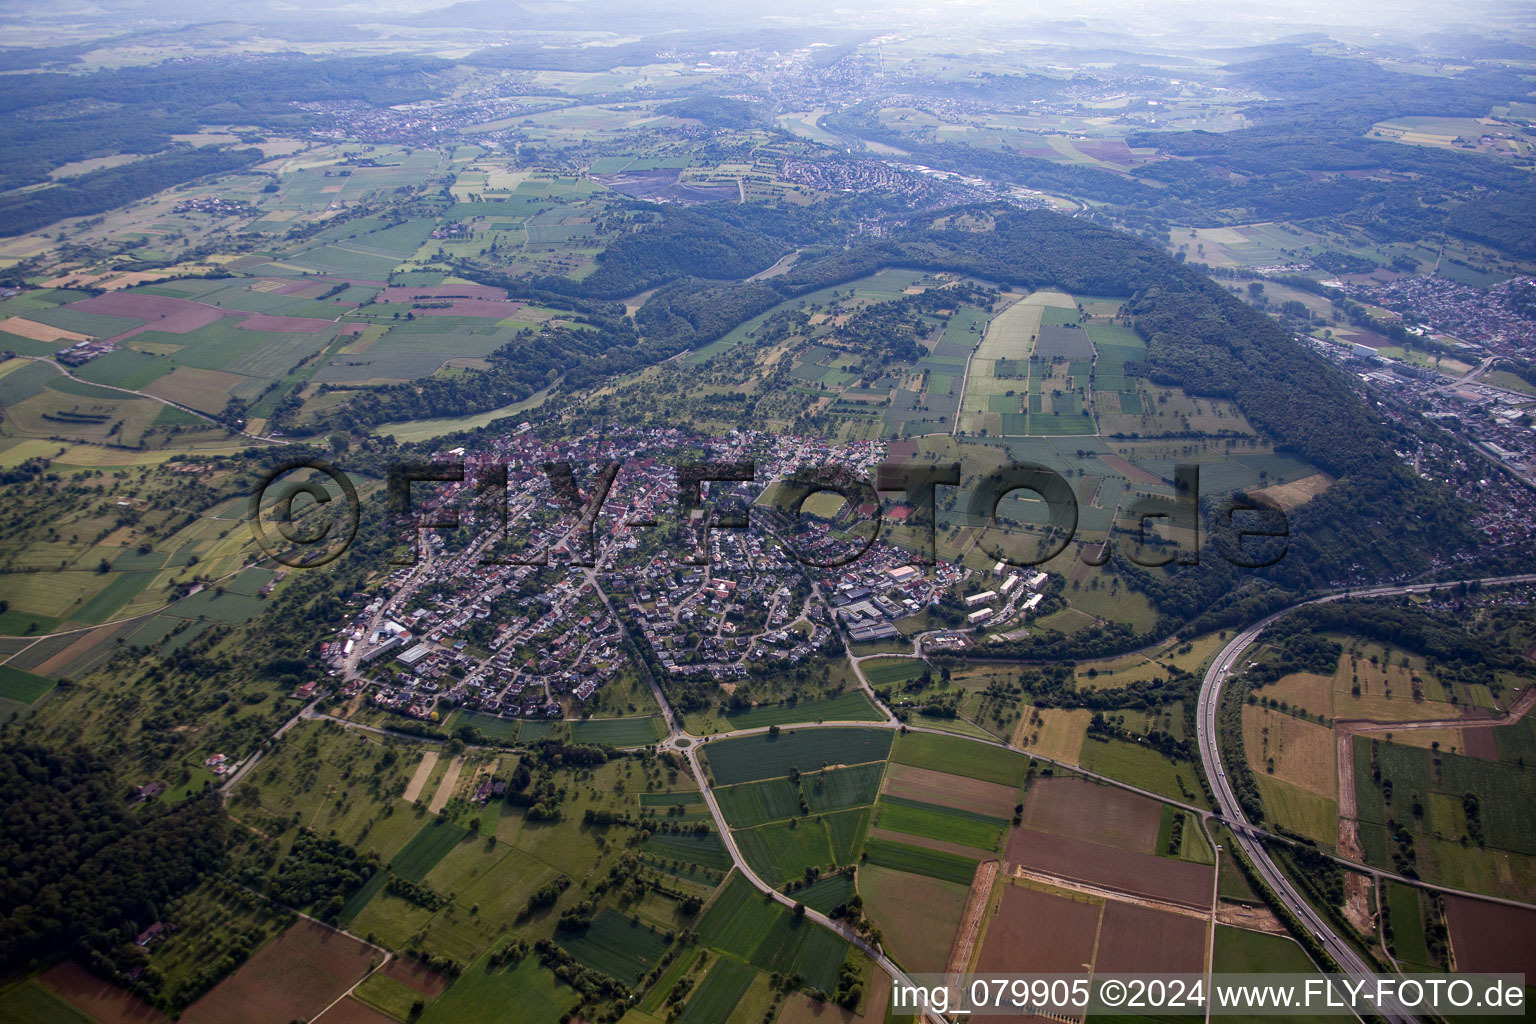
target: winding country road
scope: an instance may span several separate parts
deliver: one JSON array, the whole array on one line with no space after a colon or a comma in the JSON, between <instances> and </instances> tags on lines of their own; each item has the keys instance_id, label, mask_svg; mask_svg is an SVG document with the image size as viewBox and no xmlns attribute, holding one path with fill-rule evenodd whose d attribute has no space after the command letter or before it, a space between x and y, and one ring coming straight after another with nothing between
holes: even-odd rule
<instances>
[{"instance_id":1,"label":"winding country road","mask_svg":"<svg viewBox=\"0 0 1536 1024\"><path fill-rule=\"evenodd\" d=\"M1371 587L1325 595L1282 609L1238 633L1212 660L1202 681L1196 718L1198 743L1205 772L1213 790L1221 817L1229 824L1237 842L1259 874L1295 917L1302 922L1346 974L1357 977L1373 976L1376 972L1345 939L1341 938L1298 891L1263 846L1260 833L1247 818L1221 760L1218 717L1222 690L1239 658L1276 621L1302 607L1352 598L1401 596L1469 583L1494 585L1536 582L1536 573L1478 579ZM1382 1016L1395 1024L1404 1024L1417 1018L1399 1009L1383 1008Z\"/></svg>"}]
</instances>

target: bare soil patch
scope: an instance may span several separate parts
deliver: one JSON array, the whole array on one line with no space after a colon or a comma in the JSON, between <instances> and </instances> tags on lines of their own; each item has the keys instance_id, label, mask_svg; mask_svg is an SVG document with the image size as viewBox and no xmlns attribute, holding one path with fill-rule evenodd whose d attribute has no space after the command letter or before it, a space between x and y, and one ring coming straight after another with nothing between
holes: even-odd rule
<instances>
[{"instance_id":1,"label":"bare soil patch","mask_svg":"<svg viewBox=\"0 0 1536 1024\"><path fill-rule=\"evenodd\" d=\"M410 987L428 997L436 997L448 988L452 980L428 968L416 960L409 958L395 957L381 970L385 975Z\"/></svg>"},{"instance_id":2,"label":"bare soil patch","mask_svg":"<svg viewBox=\"0 0 1536 1024\"><path fill-rule=\"evenodd\" d=\"M284 1023L317 1015L364 976L380 953L361 941L308 920L301 920L256 952L245 964L190 1007L180 1019L188 1024L227 1024L232 1021Z\"/></svg>"},{"instance_id":3,"label":"bare soil patch","mask_svg":"<svg viewBox=\"0 0 1536 1024\"><path fill-rule=\"evenodd\" d=\"M1459 972L1524 973L1528 980L1536 976L1536 912L1462 897L1447 895L1445 901L1455 968Z\"/></svg>"},{"instance_id":4,"label":"bare soil patch","mask_svg":"<svg viewBox=\"0 0 1536 1024\"><path fill-rule=\"evenodd\" d=\"M1099 903L1048 893L1025 885L1007 884L996 912L988 927L976 968L976 973L1056 973L1080 972L1093 961L1101 909Z\"/></svg>"},{"instance_id":5,"label":"bare soil patch","mask_svg":"<svg viewBox=\"0 0 1536 1024\"><path fill-rule=\"evenodd\" d=\"M1026 827L1015 829L1009 838L1005 854L1005 864L1016 865L1057 877L1111 890L1142 895L1198 908L1207 908L1210 904L1212 867L1094 844Z\"/></svg>"},{"instance_id":6,"label":"bare soil patch","mask_svg":"<svg viewBox=\"0 0 1536 1024\"><path fill-rule=\"evenodd\" d=\"M1141 853L1152 853L1155 847L1161 818L1161 806L1154 801L1126 791L1080 778L1035 779L1031 784L1025 800L1024 826L1085 842Z\"/></svg>"},{"instance_id":7,"label":"bare soil patch","mask_svg":"<svg viewBox=\"0 0 1536 1024\"><path fill-rule=\"evenodd\" d=\"M887 770L883 791L895 796L1006 818L1011 816L1017 801L1017 791L1011 787L922 768L892 763Z\"/></svg>"},{"instance_id":8,"label":"bare soil patch","mask_svg":"<svg viewBox=\"0 0 1536 1024\"><path fill-rule=\"evenodd\" d=\"M163 1014L135 995L95 976L74 962L66 962L41 975L39 979L42 984L69 1003L101 1024L156 1024L168 1020Z\"/></svg>"},{"instance_id":9,"label":"bare soil patch","mask_svg":"<svg viewBox=\"0 0 1536 1024\"><path fill-rule=\"evenodd\" d=\"M1219 923L1236 927L1273 934L1288 934L1287 928L1268 907L1242 904L1223 901L1217 908L1217 919Z\"/></svg>"},{"instance_id":10,"label":"bare soil patch","mask_svg":"<svg viewBox=\"0 0 1536 1024\"><path fill-rule=\"evenodd\" d=\"M297 333L313 333L326 330L335 326L332 321L313 318L278 316L270 314L253 314L236 326L250 330Z\"/></svg>"},{"instance_id":11,"label":"bare soil patch","mask_svg":"<svg viewBox=\"0 0 1536 1024\"><path fill-rule=\"evenodd\" d=\"M1199 919L1123 902L1108 902L1105 907L1094 970L1109 972L1195 973L1203 971L1207 925Z\"/></svg>"}]
</instances>

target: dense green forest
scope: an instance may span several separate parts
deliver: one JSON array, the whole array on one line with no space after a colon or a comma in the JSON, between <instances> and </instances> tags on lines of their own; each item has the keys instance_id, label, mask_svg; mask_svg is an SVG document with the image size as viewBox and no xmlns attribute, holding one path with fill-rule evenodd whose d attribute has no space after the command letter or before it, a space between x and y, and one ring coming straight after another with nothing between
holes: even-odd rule
<instances>
[{"instance_id":1,"label":"dense green forest","mask_svg":"<svg viewBox=\"0 0 1536 1024\"><path fill-rule=\"evenodd\" d=\"M83 750L52 750L8 737L0 756L0 782L7 796L0 811L0 856L7 868L0 876L0 970L32 969L71 955L104 977L119 978L142 965L143 952L133 945L134 937L158 920L165 905L223 863L227 823L215 798L194 799L175 805L152 802L129 809L119 776L104 760Z\"/></svg>"}]
</instances>

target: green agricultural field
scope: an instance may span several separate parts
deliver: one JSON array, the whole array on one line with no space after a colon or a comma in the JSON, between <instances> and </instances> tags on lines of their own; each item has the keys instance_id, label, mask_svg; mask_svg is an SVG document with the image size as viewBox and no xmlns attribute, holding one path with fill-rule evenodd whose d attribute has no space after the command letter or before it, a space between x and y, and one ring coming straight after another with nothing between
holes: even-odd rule
<instances>
[{"instance_id":1,"label":"green agricultural field","mask_svg":"<svg viewBox=\"0 0 1536 1024\"><path fill-rule=\"evenodd\" d=\"M467 830L439 819L434 819L426 825L393 857L389 865L392 872L410 881L419 883L454 847L469 835Z\"/></svg>"},{"instance_id":2,"label":"green agricultural field","mask_svg":"<svg viewBox=\"0 0 1536 1024\"><path fill-rule=\"evenodd\" d=\"M797 784L786 778L778 778L717 788L714 793L724 818L734 828L746 828L800 815L801 796Z\"/></svg>"},{"instance_id":3,"label":"green agricultural field","mask_svg":"<svg viewBox=\"0 0 1536 1024\"><path fill-rule=\"evenodd\" d=\"M1022 783L1029 760L1027 756L997 745L926 733L913 732L899 737L892 750L891 759L900 763L1016 787Z\"/></svg>"},{"instance_id":4,"label":"green agricultural field","mask_svg":"<svg viewBox=\"0 0 1536 1024\"><path fill-rule=\"evenodd\" d=\"M926 661L915 658L894 658L890 659L875 659L861 664L861 670L872 686L877 687L895 683L903 683L920 677L929 667Z\"/></svg>"},{"instance_id":5,"label":"green agricultural field","mask_svg":"<svg viewBox=\"0 0 1536 1024\"><path fill-rule=\"evenodd\" d=\"M1199 786L1197 768L1186 762L1173 762L1151 747L1116 739L1105 741L1090 737L1083 744L1080 765L1084 769L1124 781L1184 802L1207 803Z\"/></svg>"},{"instance_id":6,"label":"green agricultural field","mask_svg":"<svg viewBox=\"0 0 1536 1024\"><path fill-rule=\"evenodd\" d=\"M1390 816L1400 821L1414 821L1415 832L1455 843L1468 829L1462 795L1469 793L1477 794L1480 822L1487 846L1524 855L1536 855L1536 821L1522 810L1536 805L1536 777L1516 764L1487 760L1389 742L1356 737L1356 781L1358 812L1362 821L1384 824ZM1381 789L1372 781L1370 750L1376 750L1381 778L1392 782L1392 805L1384 805Z\"/></svg>"},{"instance_id":7,"label":"green agricultural field","mask_svg":"<svg viewBox=\"0 0 1536 1024\"><path fill-rule=\"evenodd\" d=\"M813 772L827 765L859 764L884 759L890 750L894 733L890 730L819 728L784 732L777 736L755 736L707 743L704 747L705 756L716 783L724 785L789 775L791 768Z\"/></svg>"},{"instance_id":8,"label":"green agricultural field","mask_svg":"<svg viewBox=\"0 0 1536 1024\"><path fill-rule=\"evenodd\" d=\"M55 681L10 666L0 665L0 699L31 705L55 686Z\"/></svg>"},{"instance_id":9,"label":"green agricultural field","mask_svg":"<svg viewBox=\"0 0 1536 1024\"><path fill-rule=\"evenodd\" d=\"M571 725L572 740L577 743L607 745L618 747L635 747L644 746L655 742L666 734L665 723L659 715L638 718L592 719L576 722Z\"/></svg>"},{"instance_id":10,"label":"green agricultural field","mask_svg":"<svg viewBox=\"0 0 1536 1024\"><path fill-rule=\"evenodd\" d=\"M874 705L862 690L854 690L834 697L802 701L792 704L761 705L744 711L728 711L726 716L731 728L737 730L798 723L830 721L863 721L876 722L884 720L884 716Z\"/></svg>"},{"instance_id":11,"label":"green agricultural field","mask_svg":"<svg viewBox=\"0 0 1536 1024\"><path fill-rule=\"evenodd\" d=\"M792 894L795 899L816 910L827 913L847 900L856 891L855 878L851 875L844 872L825 876L810 885L795 890Z\"/></svg>"},{"instance_id":12,"label":"green agricultural field","mask_svg":"<svg viewBox=\"0 0 1536 1024\"><path fill-rule=\"evenodd\" d=\"M884 771L883 762L874 762L869 764L805 775L800 778L800 787L812 812L819 813L844 809L872 803L877 795Z\"/></svg>"},{"instance_id":13,"label":"green agricultural field","mask_svg":"<svg viewBox=\"0 0 1536 1024\"><path fill-rule=\"evenodd\" d=\"M448 723L453 730L467 725L477 730L492 743L515 744L518 740L521 732L522 722L517 719L509 719L481 714L476 712L459 710Z\"/></svg>"},{"instance_id":14,"label":"green agricultural field","mask_svg":"<svg viewBox=\"0 0 1536 1024\"><path fill-rule=\"evenodd\" d=\"M720 958L716 962L686 1001L683 1012L677 1019L682 1024L717 1024L727 1019L750 987L757 973L752 967L730 958Z\"/></svg>"},{"instance_id":15,"label":"green agricultural field","mask_svg":"<svg viewBox=\"0 0 1536 1024\"><path fill-rule=\"evenodd\" d=\"M1396 960L1427 970L1431 968L1425 933L1420 893L1417 888L1386 880L1386 900Z\"/></svg>"},{"instance_id":16,"label":"green agricultural field","mask_svg":"<svg viewBox=\"0 0 1536 1024\"><path fill-rule=\"evenodd\" d=\"M380 971L371 975L358 985L353 994L356 999L398 1020L407 1019L413 1005L418 1001L425 1001L418 991Z\"/></svg>"},{"instance_id":17,"label":"green agricultural field","mask_svg":"<svg viewBox=\"0 0 1536 1024\"><path fill-rule=\"evenodd\" d=\"M733 837L742 854L760 878L774 887L782 886L788 880L802 876L808 867L826 868L835 862L826 826L813 818L776 823L733 832Z\"/></svg>"},{"instance_id":18,"label":"green agricultural field","mask_svg":"<svg viewBox=\"0 0 1536 1024\"><path fill-rule=\"evenodd\" d=\"M488 953L464 971L451 987L429 1006L420 1019L423 1024L462 1024L466 1021L493 1020L506 1013L508 1006L517 1006L518 1021L528 1024L555 1024L580 1001L580 996L539 964L537 956L527 956L514 968L497 970L487 967Z\"/></svg>"},{"instance_id":19,"label":"green agricultural field","mask_svg":"<svg viewBox=\"0 0 1536 1024\"><path fill-rule=\"evenodd\" d=\"M760 892L739 872L733 871L725 884L714 897L697 926L698 939L701 944L749 960L772 929L780 912L771 898Z\"/></svg>"},{"instance_id":20,"label":"green agricultural field","mask_svg":"<svg viewBox=\"0 0 1536 1024\"><path fill-rule=\"evenodd\" d=\"M388 869L378 869L373 872L365 883L344 904L338 916L338 922L344 927L351 923L380 890L384 888L389 876Z\"/></svg>"},{"instance_id":21,"label":"green agricultural field","mask_svg":"<svg viewBox=\"0 0 1536 1024\"><path fill-rule=\"evenodd\" d=\"M732 860L719 836L711 830L701 833L678 833L656 832L640 848L648 857L679 861L723 872L730 868Z\"/></svg>"},{"instance_id":22,"label":"green agricultural field","mask_svg":"<svg viewBox=\"0 0 1536 1024\"><path fill-rule=\"evenodd\" d=\"M990 851L997 850L1007 825L1006 821L977 813L957 810L897 797L883 796L876 806L874 823L880 828Z\"/></svg>"},{"instance_id":23,"label":"green agricultural field","mask_svg":"<svg viewBox=\"0 0 1536 1024\"><path fill-rule=\"evenodd\" d=\"M1219 973L1316 973L1316 968L1301 947L1288 937L1268 934L1224 925L1217 925L1214 943L1213 971Z\"/></svg>"},{"instance_id":24,"label":"green agricultural field","mask_svg":"<svg viewBox=\"0 0 1536 1024\"><path fill-rule=\"evenodd\" d=\"M864 844L868 863L883 867L970 886L979 861L950 852L929 849L883 839L871 838Z\"/></svg>"},{"instance_id":25,"label":"green agricultural field","mask_svg":"<svg viewBox=\"0 0 1536 1024\"><path fill-rule=\"evenodd\" d=\"M872 812L866 808L858 808L824 816L822 820L827 830L835 862L841 865L854 863L861 844L867 832Z\"/></svg>"},{"instance_id":26,"label":"green agricultural field","mask_svg":"<svg viewBox=\"0 0 1536 1024\"><path fill-rule=\"evenodd\" d=\"M744 877L734 871L706 910L696 930L700 944L742 959L764 970L804 976L807 987L832 991L836 985L838 968L849 951L848 943L835 933L811 921L793 918L789 910L754 888Z\"/></svg>"},{"instance_id":27,"label":"green agricultural field","mask_svg":"<svg viewBox=\"0 0 1536 1024\"><path fill-rule=\"evenodd\" d=\"M658 964L671 943L666 937L637 920L632 919L610 908L604 908L585 929L575 933L557 932L556 940L565 950L588 967L628 984L633 984Z\"/></svg>"}]
</instances>

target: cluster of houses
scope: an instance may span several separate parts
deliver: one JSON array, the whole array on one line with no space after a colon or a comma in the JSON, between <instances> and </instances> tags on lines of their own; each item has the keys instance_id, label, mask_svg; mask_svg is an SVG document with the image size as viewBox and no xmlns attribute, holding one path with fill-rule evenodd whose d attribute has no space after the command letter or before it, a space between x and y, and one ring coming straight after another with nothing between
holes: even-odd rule
<instances>
[{"instance_id":1,"label":"cluster of houses","mask_svg":"<svg viewBox=\"0 0 1536 1024\"><path fill-rule=\"evenodd\" d=\"M704 513L680 509L675 465L656 453L696 449L701 441L673 430L636 428L564 443L544 441L525 429L495 439L486 451L451 449L437 458L464 466L464 480L422 486L412 493L413 512L430 521L455 511L476 538L460 550L447 550L441 531L419 530L417 564L396 569L373 594L355 593L349 622L320 650L347 695L367 688L373 706L431 721L452 706L492 716L554 718L574 712L629 666L625 621L664 672L730 681L746 676L754 663L799 663L834 643L839 625L855 643L894 637L898 620L926 611L971 574L949 563L919 568L906 553L881 541L837 569L802 565L833 532L824 520L793 521L753 505L764 487L803 466L835 464L867 480L886 451L880 441L833 447L821 439L739 432L707 441L709 458L755 466L753 480L711 484L700 496L717 510L733 502L751 511L752 528L705 527ZM505 507L487 516L472 499L488 471L507 475ZM670 551L655 524L678 516L701 550ZM1039 588L1045 574L1013 574L1000 587L1010 610L1025 590ZM959 632L926 638L932 647L969 643ZM614 463L620 466L605 484L598 467ZM563 462L576 468L569 474L550 469ZM1021 598L1027 610L1041 595ZM517 558L502 556L509 540Z\"/></svg>"}]
</instances>

